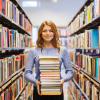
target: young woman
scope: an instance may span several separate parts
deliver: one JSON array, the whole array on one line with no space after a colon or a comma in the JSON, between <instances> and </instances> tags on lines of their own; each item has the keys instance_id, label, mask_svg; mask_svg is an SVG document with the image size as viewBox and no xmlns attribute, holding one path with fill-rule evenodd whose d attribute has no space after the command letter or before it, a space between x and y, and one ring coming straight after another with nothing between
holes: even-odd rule
<instances>
[{"instance_id":1,"label":"young woman","mask_svg":"<svg viewBox=\"0 0 100 100\"><path fill-rule=\"evenodd\" d=\"M70 58L67 50L65 47L60 47L59 40L59 34L58 34L56 26L52 21L48 20L49 21L44 21L39 28L38 33L38 38L36 42L37 46L37 47L32 48L29 52L28 54L26 66L25 71L25 78L30 82L34 83L35 84L34 86L33 97L34 99L32 100L63 100L63 91L61 88L61 92L62 94L60 95L50 95L50 96L48 95L44 96L40 94L40 92L39 87L41 83L40 82L40 77L39 64L39 60L38 55L58 55L60 64L60 67L59 68L61 72L61 67L62 63L64 64L66 76L62 77L61 75L61 79L62 89L63 87L63 83L68 81L72 79L74 75L72 69ZM32 69L34 65L35 63L35 71L36 75L34 78L32 75Z\"/></svg>"}]
</instances>

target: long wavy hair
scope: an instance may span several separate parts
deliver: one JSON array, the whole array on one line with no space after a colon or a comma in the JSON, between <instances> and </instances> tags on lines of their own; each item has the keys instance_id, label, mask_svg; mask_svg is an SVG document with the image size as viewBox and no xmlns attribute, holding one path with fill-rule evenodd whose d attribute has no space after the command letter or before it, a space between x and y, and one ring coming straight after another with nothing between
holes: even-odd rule
<instances>
[{"instance_id":1,"label":"long wavy hair","mask_svg":"<svg viewBox=\"0 0 100 100\"><path fill-rule=\"evenodd\" d=\"M36 42L37 47L40 47L42 52L43 48L44 41L42 37L42 34L44 26L46 25L50 26L53 32L54 36L54 38L52 40L52 45L59 50L57 51L60 52L60 48L59 37L59 33L58 33L56 25L51 21L50 20L44 21L40 26L38 32L38 38Z\"/></svg>"}]
</instances>

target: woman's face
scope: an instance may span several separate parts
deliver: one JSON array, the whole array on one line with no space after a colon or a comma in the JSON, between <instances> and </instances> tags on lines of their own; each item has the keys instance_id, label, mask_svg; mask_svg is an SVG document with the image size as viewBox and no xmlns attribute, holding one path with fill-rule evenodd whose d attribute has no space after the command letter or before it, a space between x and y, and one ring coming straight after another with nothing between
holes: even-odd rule
<instances>
[{"instance_id":1,"label":"woman's face","mask_svg":"<svg viewBox=\"0 0 100 100\"><path fill-rule=\"evenodd\" d=\"M54 36L53 32L50 26L46 25L45 25L43 29L42 36L42 37L45 43L46 42L51 42Z\"/></svg>"}]
</instances>

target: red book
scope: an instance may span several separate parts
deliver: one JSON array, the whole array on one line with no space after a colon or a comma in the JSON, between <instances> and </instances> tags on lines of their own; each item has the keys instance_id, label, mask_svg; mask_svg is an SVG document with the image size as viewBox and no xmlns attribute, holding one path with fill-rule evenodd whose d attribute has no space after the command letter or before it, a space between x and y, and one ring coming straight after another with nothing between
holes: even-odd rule
<instances>
[{"instance_id":1,"label":"red book","mask_svg":"<svg viewBox=\"0 0 100 100\"><path fill-rule=\"evenodd\" d=\"M4 91L2 91L1 96L1 100L4 100Z\"/></svg>"},{"instance_id":2,"label":"red book","mask_svg":"<svg viewBox=\"0 0 100 100\"><path fill-rule=\"evenodd\" d=\"M0 0L0 12L2 12L2 0Z\"/></svg>"}]
</instances>

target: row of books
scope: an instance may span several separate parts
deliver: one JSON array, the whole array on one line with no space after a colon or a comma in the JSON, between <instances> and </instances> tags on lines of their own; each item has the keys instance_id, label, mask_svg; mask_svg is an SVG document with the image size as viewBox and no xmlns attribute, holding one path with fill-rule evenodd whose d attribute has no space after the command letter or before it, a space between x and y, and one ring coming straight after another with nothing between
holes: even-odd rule
<instances>
[{"instance_id":1,"label":"row of books","mask_svg":"<svg viewBox=\"0 0 100 100\"><path fill-rule=\"evenodd\" d=\"M0 100L15 100L16 97L25 85L27 82L24 77L24 72L15 80L13 81L15 82L11 82L10 87L9 85L6 89L2 90L2 92L0 94Z\"/></svg>"},{"instance_id":2,"label":"row of books","mask_svg":"<svg viewBox=\"0 0 100 100\"><path fill-rule=\"evenodd\" d=\"M60 28L57 29L60 36L67 36L67 29L58 29Z\"/></svg>"},{"instance_id":3,"label":"row of books","mask_svg":"<svg viewBox=\"0 0 100 100\"><path fill-rule=\"evenodd\" d=\"M61 38L59 39L60 41L60 45L63 46L67 46L67 39L65 38Z\"/></svg>"},{"instance_id":4,"label":"row of books","mask_svg":"<svg viewBox=\"0 0 100 100\"><path fill-rule=\"evenodd\" d=\"M32 88L33 84L29 82L25 88L24 89L19 98L19 100L30 100L32 99L33 91ZM31 99L30 99L30 98L31 98Z\"/></svg>"},{"instance_id":5,"label":"row of books","mask_svg":"<svg viewBox=\"0 0 100 100\"><path fill-rule=\"evenodd\" d=\"M87 30L86 29L84 33L79 33L81 34L77 35L70 37L67 39L68 43L68 47L100 47L100 26L98 26L98 29L93 29ZM94 43L94 41L95 41L95 42Z\"/></svg>"},{"instance_id":6,"label":"row of books","mask_svg":"<svg viewBox=\"0 0 100 100\"><path fill-rule=\"evenodd\" d=\"M79 72L75 70L73 70L74 72L75 77L74 77L76 82L77 82L81 89L86 95L89 99L90 100L100 100L100 91L96 85L94 84L89 80L82 74Z\"/></svg>"},{"instance_id":7,"label":"row of books","mask_svg":"<svg viewBox=\"0 0 100 100\"><path fill-rule=\"evenodd\" d=\"M27 53L22 53L24 54L14 55L13 55L9 57L4 57L0 58L0 82L3 82L4 81L8 78L14 73L26 65L27 55Z\"/></svg>"},{"instance_id":8,"label":"row of books","mask_svg":"<svg viewBox=\"0 0 100 100\"><path fill-rule=\"evenodd\" d=\"M17 8L17 4L16 6L12 1L8 0L0 0L0 12L4 14L6 16L17 24L23 27L24 28L26 28L24 29L30 33L32 33L32 26L30 22L29 22L27 18L25 18L25 15Z\"/></svg>"},{"instance_id":9,"label":"row of books","mask_svg":"<svg viewBox=\"0 0 100 100\"><path fill-rule=\"evenodd\" d=\"M14 47L21 47L21 48L29 46L27 47L31 47L31 37L29 37L20 33L16 30L10 29L6 27L4 27L1 23L0 26L0 46L1 48Z\"/></svg>"},{"instance_id":10,"label":"row of books","mask_svg":"<svg viewBox=\"0 0 100 100\"><path fill-rule=\"evenodd\" d=\"M93 2L92 2L87 6L88 5L84 5L84 10L79 13L76 17L67 28L68 29L67 32L68 30L68 35L70 35L75 32L85 24L89 22L94 18L99 15L100 15L100 0L93 0Z\"/></svg>"},{"instance_id":11,"label":"row of books","mask_svg":"<svg viewBox=\"0 0 100 100\"><path fill-rule=\"evenodd\" d=\"M75 83L72 81L68 82L70 83L69 92L69 99L68 100L86 100L86 98L82 92L78 87L76 87ZM70 96L71 93L72 96ZM73 98L74 98L75 99L73 99Z\"/></svg>"},{"instance_id":12,"label":"row of books","mask_svg":"<svg viewBox=\"0 0 100 100\"><path fill-rule=\"evenodd\" d=\"M40 76L41 86L41 94L44 95L60 95L61 94L60 90L61 92L61 85L60 76L59 65L60 67L58 56L54 55L42 55L44 56L40 55L39 58L39 63L40 67L39 65L40 72Z\"/></svg>"},{"instance_id":13,"label":"row of books","mask_svg":"<svg viewBox=\"0 0 100 100\"><path fill-rule=\"evenodd\" d=\"M84 53L80 54L79 52L70 52L69 54L72 62L74 63L84 70L90 75L94 77L95 77L100 80L100 56L93 56L82 54Z\"/></svg>"}]
</instances>

